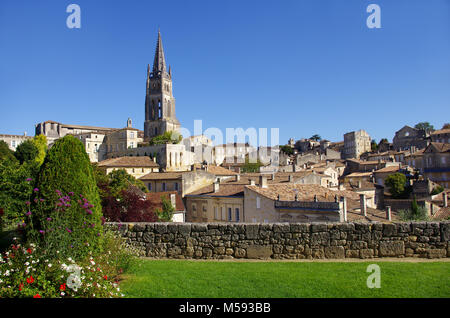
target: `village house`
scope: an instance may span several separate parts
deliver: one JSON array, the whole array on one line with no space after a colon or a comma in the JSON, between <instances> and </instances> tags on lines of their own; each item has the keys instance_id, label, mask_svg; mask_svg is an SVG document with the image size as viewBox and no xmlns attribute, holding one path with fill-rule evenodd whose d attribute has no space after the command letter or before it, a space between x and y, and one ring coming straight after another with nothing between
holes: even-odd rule
<instances>
[{"instance_id":1,"label":"village house","mask_svg":"<svg viewBox=\"0 0 450 318\"><path fill-rule=\"evenodd\" d=\"M429 146L424 150L423 155L423 176L437 183L446 188L450 188L450 143L441 143L431 142Z\"/></svg>"},{"instance_id":2,"label":"village house","mask_svg":"<svg viewBox=\"0 0 450 318\"><path fill-rule=\"evenodd\" d=\"M187 209L187 221L192 222L242 222L244 218L243 203L244 189L244 185L240 184L221 184L217 181L212 184L202 188L187 195L185 197Z\"/></svg>"},{"instance_id":3,"label":"village house","mask_svg":"<svg viewBox=\"0 0 450 318\"><path fill-rule=\"evenodd\" d=\"M430 136L432 142L445 143L450 143L450 128L444 128L440 130L437 130L431 133Z\"/></svg>"},{"instance_id":4,"label":"village house","mask_svg":"<svg viewBox=\"0 0 450 318\"><path fill-rule=\"evenodd\" d=\"M123 169L129 174L136 178L139 178L147 174L159 172L159 165L153 160L148 157L119 157L105 160L98 163L98 167L104 169L107 174L115 170Z\"/></svg>"},{"instance_id":5,"label":"village house","mask_svg":"<svg viewBox=\"0 0 450 318\"><path fill-rule=\"evenodd\" d=\"M368 207L365 195L349 191L330 190L318 185L280 184L268 184L263 181L261 181L259 186L246 186L244 192L244 206L245 222L254 223L291 222L343 222L352 220L365 221L365 222L386 220L386 212Z\"/></svg>"},{"instance_id":6,"label":"village house","mask_svg":"<svg viewBox=\"0 0 450 318\"><path fill-rule=\"evenodd\" d=\"M376 183L377 184L382 186L386 185L384 183L387 177L393 174L400 172L400 166L398 165L394 166L388 166L380 169L373 172L374 179Z\"/></svg>"},{"instance_id":7,"label":"village house","mask_svg":"<svg viewBox=\"0 0 450 318\"><path fill-rule=\"evenodd\" d=\"M181 195L176 191L167 191L165 192L154 192L146 193L146 199L152 203L153 210L156 214L156 210L162 211L163 209L162 198L169 200L174 210L172 218L172 222L186 222L186 210Z\"/></svg>"},{"instance_id":8,"label":"village house","mask_svg":"<svg viewBox=\"0 0 450 318\"><path fill-rule=\"evenodd\" d=\"M421 149L427 147L428 143L428 138L427 140L428 135L425 130L417 129L406 125L396 132L393 141L393 149L397 151L406 150L411 149L409 148L414 147L417 149Z\"/></svg>"},{"instance_id":9,"label":"village house","mask_svg":"<svg viewBox=\"0 0 450 318\"><path fill-rule=\"evenodd\" d=\"M23 141L31 139L34 137L28 136L25 132L24 135L14 135L4 134L0 134L0 140L3 140L8 146L12 151L15 151L19 144L20 145Z\"/></svg>"}]
</instances>

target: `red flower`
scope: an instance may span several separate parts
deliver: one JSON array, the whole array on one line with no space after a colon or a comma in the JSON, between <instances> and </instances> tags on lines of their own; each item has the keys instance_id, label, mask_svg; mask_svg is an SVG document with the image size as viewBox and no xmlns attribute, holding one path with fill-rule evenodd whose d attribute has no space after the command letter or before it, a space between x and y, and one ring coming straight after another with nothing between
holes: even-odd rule
<instances>
[{"instance_id":1,"label":"red flower","mask_svg":"<svg viewBox=\"0 0 450 318\"><path fill-rule=\"evenodd\" d=\"M37 294L32 297L34 298L40 298L42 297L38 294Z\"/></svg>"},{"instance_id":2,"label":"red flower","mask_svg":"<svg viewBox=\"0 0 450 318\"><path fill-rule=\"evenodd\" d=\"M106 274L105 276L102 277L106 280L108 279L107 275Z\"/></svg>"},{"instance_id":3,"label":"red flower","mask_svg":"<svg viewBox=\"0 0 450 318\"><path fill-rule=\"evenodd\" d=\"M27 251L29 254L32 254L32 252L31 248L28 248Z\"/></svg>"},{"instance_id":4,"label":"red flower","mask_svg":"<svg viewBox=\"0 0 450 318\"><path fill-rule=\"evenodd\" d=\"M22 291L22 289L24 286L23 282L22 284L21 282L19 285L19 291Z\"/></svg>"},{"instance_id":5,"label":"red flower","mask_svg":"<svg viewBox=\"0 0 450 318\"><path fill-rule=\"evenodd\" d=\"M34 279L31 275L28 279L27 277L27 282L28 284L32 284L34 281Z\"/></svg>"},{"instance_id":6,"label":"red flower","mask_svg":"<svg viewBox=\"0 0 450 318\"><path fill-rule=\"evenodd\" d=\"M60 284L60 289L61 291L65 291L66 289L66 284L65 283L61 285Z\"/></svg>"}]
</instances>

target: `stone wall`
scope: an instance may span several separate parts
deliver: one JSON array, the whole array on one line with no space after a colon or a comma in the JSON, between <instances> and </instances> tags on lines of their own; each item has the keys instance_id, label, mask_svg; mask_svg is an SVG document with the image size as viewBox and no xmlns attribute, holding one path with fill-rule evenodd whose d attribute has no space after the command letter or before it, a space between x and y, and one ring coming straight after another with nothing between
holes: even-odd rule
<instances>
[{"instance_id":1,"label":"stone wall","mask_svg":"<svg viewBox=\"0 0 450 318\"><path fill-rule=\"evenodd\" d=\"M228 259L237 258L260 259L324 259L399 257L442 258L450 257L450 221L438 222L371 223L321 223L307 224L297 223L249 224L237 223L233 224L193 223L109 223L108 227L119 232L127 241L140 249L145 256L157 258L198 259Z\"/></svg>"}]
</instances>

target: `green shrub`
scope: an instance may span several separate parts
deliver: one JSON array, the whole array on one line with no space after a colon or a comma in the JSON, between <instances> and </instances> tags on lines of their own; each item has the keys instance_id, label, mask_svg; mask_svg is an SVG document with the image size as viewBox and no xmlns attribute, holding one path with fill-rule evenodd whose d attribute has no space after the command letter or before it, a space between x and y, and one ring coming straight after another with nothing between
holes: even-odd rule
<instances>
[{"instance_id":1,"label":"green shrub","mask_svg":"<svg viewBox=\"0 0 450 318\"><path fill-rule=\"evenodd\" d=\"M31 223L27 228L28 237L34 240L40 241L49 249L46 253L53 254L57 250L67 252L69 247L65 246L70 242L70 247L77 252L79 256L85 255L90 251L98 249L101 243L103 233L101 224L102 218L100 199L91 164L82 143L70 134L56 141L48 152L42 165L34 191L34 198L31 210ZM64 229L56 234L55 225ZM48 234L48 230L53 227L55 234ZM46 231L43 236L41 231Z\"/></svg>"},{"instance_id":2,"label":"green shrub","mask_svg":"<svg viewBox=\"0 0 450 318\"><path fill-rule=\"evenodd\" d=\"M46 136L41 134L36 136L32 139L33 144L35 145L38 151L38 153L36 157L35 156L35 160L39 167L43 162L44 161L47 150L47 140Z\"/></svg>"},{"instance_id":3,"label":"green shrub","mask_svg":"<svg viewBox=\"0 0 450 318\"><path fill-rule=\"evenodd\" d=\"M156 213L160 222L171 222L172 220L173 214L175 210L175 209L170 201L165 195L161 197L162 207L162 209L156 209Z\"/></svg>"},{"instance_id":4,"label":"green shrub","mask_svg":"<svg viewBox=\"0 0 450 318\"><path fill-rule=\"evenodd\" d=\"M428 213L425 207L422 207L418 205L415 198L414 198L411 204L411 208L410 209L402 210L398 211L398 217L403 221L425 221L429 220Z\"/></svg>"},{"instance_id":5,"label":"green shrub","mask_svg":"<svg viewBox=\"0 0 450 318\"><path fill-rule=\"evenodd\" d=\"M16 159L14 155L14 152L11 150L6 142L2 140L0 140L0 161L16 161Z\"/></svg>"},{"instance_id":6,"label":"green shrub","mask_svg":"<svg viewBox=\"0 0 450 318\"><path fill-rule=\"evenodd\" d=\"M17 159L21 164L25 162L34 161L38 155L39 154L39 150L31 140L26 140L19 145L18 145L14 154Z\"/></svg>"},{"instance_id":7,"label":"green shrub","mask_svg":"<svg viewBox=\"0 0 450 318\"><path fill-rule=\"evenodd\" d=\"M23 215L28 207L26 203L30 200L36 176L39 170L38 166L33 162L26 162L21 165L16 161L0 161L0 206L4 212L3 220L5 228L9 228L14 224L18 223L23 219Z\"/></svg>"}]
</instances>

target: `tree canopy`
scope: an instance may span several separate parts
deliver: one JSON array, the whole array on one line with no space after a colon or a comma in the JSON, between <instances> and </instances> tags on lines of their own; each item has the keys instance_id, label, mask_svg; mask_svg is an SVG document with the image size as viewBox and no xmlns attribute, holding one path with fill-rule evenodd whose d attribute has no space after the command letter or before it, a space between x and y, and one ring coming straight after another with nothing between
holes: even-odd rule
<instances>
[{"instance_id":1,"label":"tree canopy","mask_svg":"<svg viewBox=\"0 0 450 318\"><path fill-rule=\"evenodd\" d=\"M428 122L418 122L414 127L414 128L422 130L424 130L428 133L433 132L435 130L433 125L432 125Z\"/></svg>"},{"instance_id":2,"label":"tree canopy","mask_svg":"<svg viewBox=\"0 0 450 318\"><path fill-rule=\"evenodd\" d=\"M385 183L385 184L388 188L390 193L391 193L394 198L399 198L404 194L405 190L405 185L407 180L405 175L401 173L397 173L390 175L386 178Z\"/></svg>"}]
</instances>

